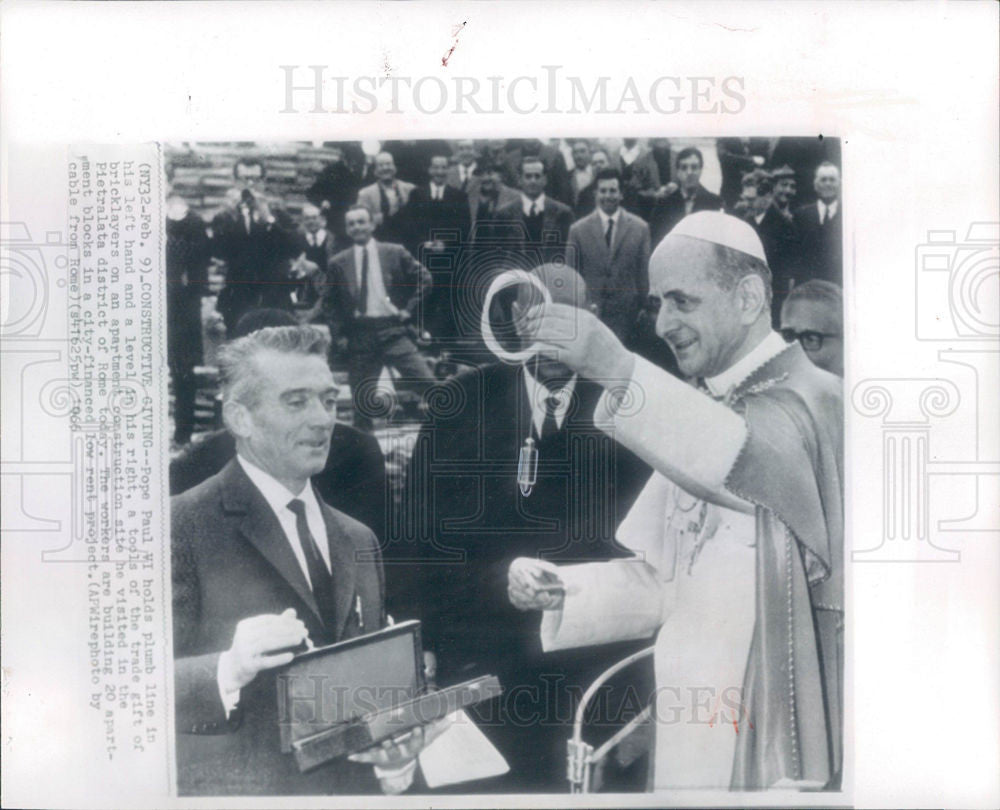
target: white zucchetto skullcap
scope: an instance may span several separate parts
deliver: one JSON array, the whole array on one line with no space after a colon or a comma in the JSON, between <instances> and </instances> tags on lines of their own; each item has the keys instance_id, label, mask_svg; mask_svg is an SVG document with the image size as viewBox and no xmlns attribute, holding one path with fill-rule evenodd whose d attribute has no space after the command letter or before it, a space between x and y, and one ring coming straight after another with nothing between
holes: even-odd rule
<instances>
[{"instance_id":1,"label":"white zucchetto skullcap","mask_svg":"<svg viewBox=\"0 0 1000 810\"><path fill-rule=\"evenodd\" d=\"M733 216L715 211L702 211L693 213L685 217L669 232L668 236L685 236L720 245L752 256L767 264L761 240L753 228L746 222Z\"/></svg>"}]
</instances>

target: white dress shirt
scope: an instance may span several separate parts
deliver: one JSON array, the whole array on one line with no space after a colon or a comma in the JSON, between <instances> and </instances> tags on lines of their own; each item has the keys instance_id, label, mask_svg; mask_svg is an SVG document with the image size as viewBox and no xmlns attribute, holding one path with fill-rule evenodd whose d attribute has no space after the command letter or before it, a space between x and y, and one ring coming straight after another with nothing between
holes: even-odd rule
<instances>
[{"instance_id":1,"label":"white dress shirt","mask_svg":"<svg viewBox=\"0 0 1000 810\"><path fill-rule=\"evenodd\" d=\"M391 302L385 287L378 253L376 240L371 239L363 246L353 245L356 277L356 283L360 291L362 277L363 255L362 251L368 250L368 293L365 311L360 314L369 317L388 317L398 314L398 310Z\"/></svg>"},{"instance_id":2,"label":"white dress shirt","mask_svg":"<svg viewBox=\"0 0 1000 810\"><path fill-rule=\"evenodd\" d=\"M835 200L829 204L824 203L821 199L817 201L819 216L819 220L822 225L831 218L836 215L839 205L839 200Z\"/></svg>"},{"instance_id":3,"label":"white dress shirt","mask_svg":"<svg viewBox=\"0 0 1000 810\"><path fill-rule=\"evenodd\" d=\"M306 231L306 237L307 241L310 246L314 247L323 245L326 239L327 233L325 229L321 228L314 233Z\"/></svg>"},{"instance_id":4,"label":"white dress shirt","mask_svg":"<svg viewBox=\"0 0 1000 810\"><path fill-rule=\"evenodd\" d=\"M569 409L577 378L576 373L572 376L565 386L558 391L553 391L535 379L533 375L524 367L523 374L528 400L531 407L532 422L535 428L536 436L540 436L546 413L546 397L551 396L557 396L558 402L553 414L556 422L557 428L561 429L564 420Z\"/></svg>"},{"instance_id":5,"label":"white dress shirt","mask_svg":"<svg viewBox=\"0 0 1000 810\"><path fill-rule=\"evenodd\" d=\"M477 162L474 161L467 166L458 163L459 181L463 186L474 176L474 172L477 166Z\"/></svg>"},{"instance_id":6,"label":"white dress shirt","mask_svg":"<svg viewBox=\"0 0 1000 810\"><path fill-rule=\"evenodd\" d=\"M439 201L443 200L445 185L438 185L431 181L430 188L431 199L435 201Z\"/></svg>"},{"instance_id":7,"label":"white dress shirt","mask_svg":"<svg viewBox=\"0 0 1000 810\"><path fill-rule=\"evenodd\" d=\"M285 534L307 582L312 586L309 574L307 559L299 538L295 514L288 507L289 502L297 498L305 504L305 512L307 524L328 569L331 565L326 525L317 499L312 486L308 483L300 493L294 494L269 474L242 456L237 454L237 459L244 471L263 496L274 513Z\"/></svg>"},{"instance_id":8,"label":"white dress shirt","mask_svg":"<svg viewBox=\"0 0 1000 810\"><path fill-rule=\"evenodd\" d=\"M295 498L304 502L307 525L329 570L331 563L326 525L312 486L308 482L300 494L293 493L268 473L237 453L238 462L253 484L265 499L278 521L307 582L311 585L306 557L299 538L295 515L287 506ZM241 689L229 687L232 681L228 654L224 652L219 658L217 669L217 680L220 697L227 715L238 705Z\"/></svg>"},{"instance_id":9,"label":"white dress shirt","mask_svg":"<svg viewBox=\"0 0 1000 810\"><path fill-rule=\"evenodd\" d=\"M620 226L621 212L620 206L613 215L606 214L599 206L596 210L601 220L602 237L607 231L609 220L614 222L612 233L612 244L613 244L618 232Z\"/></svg>"},{"instance_id":10,"label":"white dress shirt","mask_svg":"<svg viewBox=\"0 0 1000 810\"><path fill-rule=\"evenodd\" d=\"M630 148L624 146L620 147L619 154L622 160L623 166L630 166L640 155L642 148L638 142Z\"/></svg>"},{"instance_id":11,"label":"white dress shirt","mask_svg":"<svg viewBox=\"0 0 1000 810\"><path fill-rule=\"evenodd\" d=\"M544 212L545 200L546 198L544 193L540 194L538 198L532 200L526 195L522 193L521 197L524 216L530 216L532 207L534 206L536 215Z\"/></svg>"}]
</instances>

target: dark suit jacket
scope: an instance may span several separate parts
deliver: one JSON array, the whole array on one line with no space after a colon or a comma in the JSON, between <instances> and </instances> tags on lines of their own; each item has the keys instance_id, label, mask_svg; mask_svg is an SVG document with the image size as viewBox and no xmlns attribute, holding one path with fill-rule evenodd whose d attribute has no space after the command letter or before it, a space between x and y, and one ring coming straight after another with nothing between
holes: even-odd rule
<instances>
[{"instance_id":1,"label":"dark suit jacket","mask_svg":"<svg viewBox=\"0 0 1000 810\"><path fill-rule=\"evenodd\" d=\"M313 477L313 484L324 502L357 520L372 530L378 538L385 538L386 510L386 477L385 460L377 440L370 434L338 421L332 434L327 464L323 471ZM235 441L227 430L219 430L208 434L190 445L178 456L171 460L169 467L169 490L171 496L181 494L222 470L235 454Z\"/></svg>"},{"instance_id":2,"label":"dark suit jacket","mask_svg":"<svg viewBox=\"0 0 1000 810\"><path fill-rule=\"evenodd\" d=\"M660 164L653 149L648 149L635 160L631 167L630 178L625 191L625 197L626 205L635 213L647 220L654 204L652 194L662 186L670 182L671 175L660 171ZM673 165L674 156L671 150L668 154L670 166Z\"/></svg>"},{"instance_id":3,"label":"dark suit jacket","mask_svg":"<svg viewBox=\"0 0 1000 810\"><path fill-rule=\"evenodd\" d=\"M414 255L420 255L420 246L426 241L440 240L447 246L460 246L468 240L471 221L467 194L446 184L443 193L443 199L439 201L432 201L429 182L414 188L410 195L404 214L409 235L408 247Z\"/></svg>"},{"instance_id":4,"label":"dark suit jacket","mask_svg":"<svg viewBox=\"0 0 1000 810\"><path fill-rule=\"evenodd\" d=\"M772 276L772 287L779 307L784 297L799 280L799 259L801 252L801 244L795 225L788 219L772 204L767 210L760 223L756 223L752 217L749 221L760 237Z\"/></svg>"},{"instance_id":5,"label":"dark suit jacket","mask_svg":"<svg viewBox=\"0 0 1000 810\"><path fill-rule=\"evenodd\" d=\"M649 218L649 225L651 233L651 241L654 248L662 239L686 214L684 199L679 188L674 192L655 204ZM711 210L718 211L722 209L722 198L699 185L695 191L692 212Z\"/></svg>"},{"instance_id":6,"label":"dark suit jacket","mask_svg":"<svg viewBox=\"0 0 1000 810\"><path fill-rule=\"evenodd\" d=\"M800 280L804 281L815 278L842 284L843 243L842 200L838 203L836 215L820 226L818 203L814 202L796 209L793 219L801 244L798 275Z\"/></svg>"},{"instance_id":7,"label":"dark suit jacket","mask_svg":"<svg viewBox=\"0 0 1000 810\"><path fill-rule=\"evenodd\" d=\"M543 664L538 632L539 615L513 609L507 597L507 566L517 556L530 556L565 562L608 558L621 555L610 539L651 472L648 466L593 426L593 409L602 390L595 384L578 378L573 401L560 431L539 441L538 480L529 498L521 495L516 479L518 455L526 437L532 434L530 405L520 367L498 363L464 373L450 381L455 407L441 408L421 430L409 463L403 496L403 519L398 525L401 536L389 541L387 553L389 571L409 558L405 571L413 583L409 593L416 607L410 612L424 618L427 643L438 650L440 676L444 681L461 679L475 672L516 673L519 668Z\"/></svg>"},{"instance_id":8,"label":"dark suit jacket","mask_svg":"<svg viewBox=\"0 0 1000 810\"><path fill-rule=\"evenodd\" d=\"M217 308L226 318L227 326L233 325L246 310L262 306L289 309L291 305L287 275L289 261L294 257L296 228L289 215L276 204L270 204L270 210L275 219L274 223L252 220L249 234L239 211L227 209L213 217L211 246L212 254L226 262L226 286L220 294Z\"/></svg>"},{"instance_id":9,"label":"dark suit jacket","mask_svg":"<svg viewBox=\"0 0 1000 810\"><path fill-rule=\"evenodd\" d=\"M376 242L383 280L388 296L395 307L414 316L432 288L432 276L402 245L389 243ZM359 293L357 273L353 246L332 257L328 263L326 286L320 317L321 321L330 327L332 337L337 338L349 331L354 322Z\"/></svg>"},{"instance_id":10,"label":"dark suit jacket","mask_svg":"<svg viewBox=\"0 0 1000 810\"><path fill-rule=\"evenodd\" d=\"M377 629L384 624L383 577L377 542L371 531L353 519L323 504L336 602L335 616L320 616L309 585L270 506L234 459L218 474L171 500L174 663L179 794L191 795L263 794L267 795L348 793L375 789L372 770L342 760L300 775L291 756L280 752L275 672L264 672L242 689L239 706L227 720L218 690L217 671L219 654L230 647L236 625L243 619L262 614L278 614L293 607L315 641L334 642ZM352 609L359 599L363 622Z\"/></svg>"},{"instance_id":11,"label":"dark suit jacket","mask_svg":"<svg viewBox=\"0 0 1000 810\"><path fill-rule=\"evenodd\" d=\"M569 242L571 262L585 280L592 302L597 305L597 314L623 342L630 342L639 312L648 294L648 268L651 242L649 228L638 216L621 209L610 251L606 244L603 224L599 213L595 211L577 222L570 229Z\"/></svg>"},{"instance_id":12,"label":"dark suit jacket","mask_svg":"<svg viewBox=\"0 0 1000 810\"><path fill-rule=\"evenodd\" d=\"M517 199L497 211L494 223L494 234L504 240L510 242L509 248L521 268L529 270L543 263L566 259L566 245L570 227L573 222L573 214L569 207L546 195L542 214L540 239L537 243L532 240L527 218L524 213L520 194Z\"/></svg>"}]
</instances>

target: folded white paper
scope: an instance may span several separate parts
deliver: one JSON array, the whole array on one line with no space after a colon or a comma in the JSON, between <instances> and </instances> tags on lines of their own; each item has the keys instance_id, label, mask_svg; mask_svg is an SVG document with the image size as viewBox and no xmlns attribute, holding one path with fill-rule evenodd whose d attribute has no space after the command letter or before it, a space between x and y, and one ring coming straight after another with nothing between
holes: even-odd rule
<instances>
[{"instance_id":1,"label":"folded white paper","mask_svg":"<svg viewBox=\"0 0 1000 810\"><path fill-rule=\"evenodd\" d=\"M450 726L426 747L419 755L419 761L427 786L432 788L500 775L509 772L509 766L504 758L467 714L462 710L449 715Z\"/></svg>"}]
</instances>

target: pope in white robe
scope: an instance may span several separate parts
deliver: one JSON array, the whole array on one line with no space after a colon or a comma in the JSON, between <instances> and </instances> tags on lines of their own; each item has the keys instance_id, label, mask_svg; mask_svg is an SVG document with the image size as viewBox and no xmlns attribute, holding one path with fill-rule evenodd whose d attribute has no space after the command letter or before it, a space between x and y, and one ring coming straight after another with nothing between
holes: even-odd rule
<instances>
[{"instance_id":1,"label":"pope in white robe","mask_svg":"<svg viewBox=\"0 0 1000 810\"><path fill-rule=\"evenodd\" d=\"M525 328L536 334L538 348L605 386L594 421L656 470L618 531L618 542L635 552L632 558L560 568L538 559L515 559L509 572L509 598L520 609L544 609L541 627L543 648L549 650L655 636L655 788L835 788L840 773L843 586L842 573L842 400L839 379L812 366L799 344L786 344L770 327L770 277L758 237L746 223L723 214L708 211L684 219L656 250L650 262L651 291L662 298L656 330L674 352L682 371L700 383L693 387L627 352L596 318L550 305L537 308Z\"/></svg>"}]
</instances>

